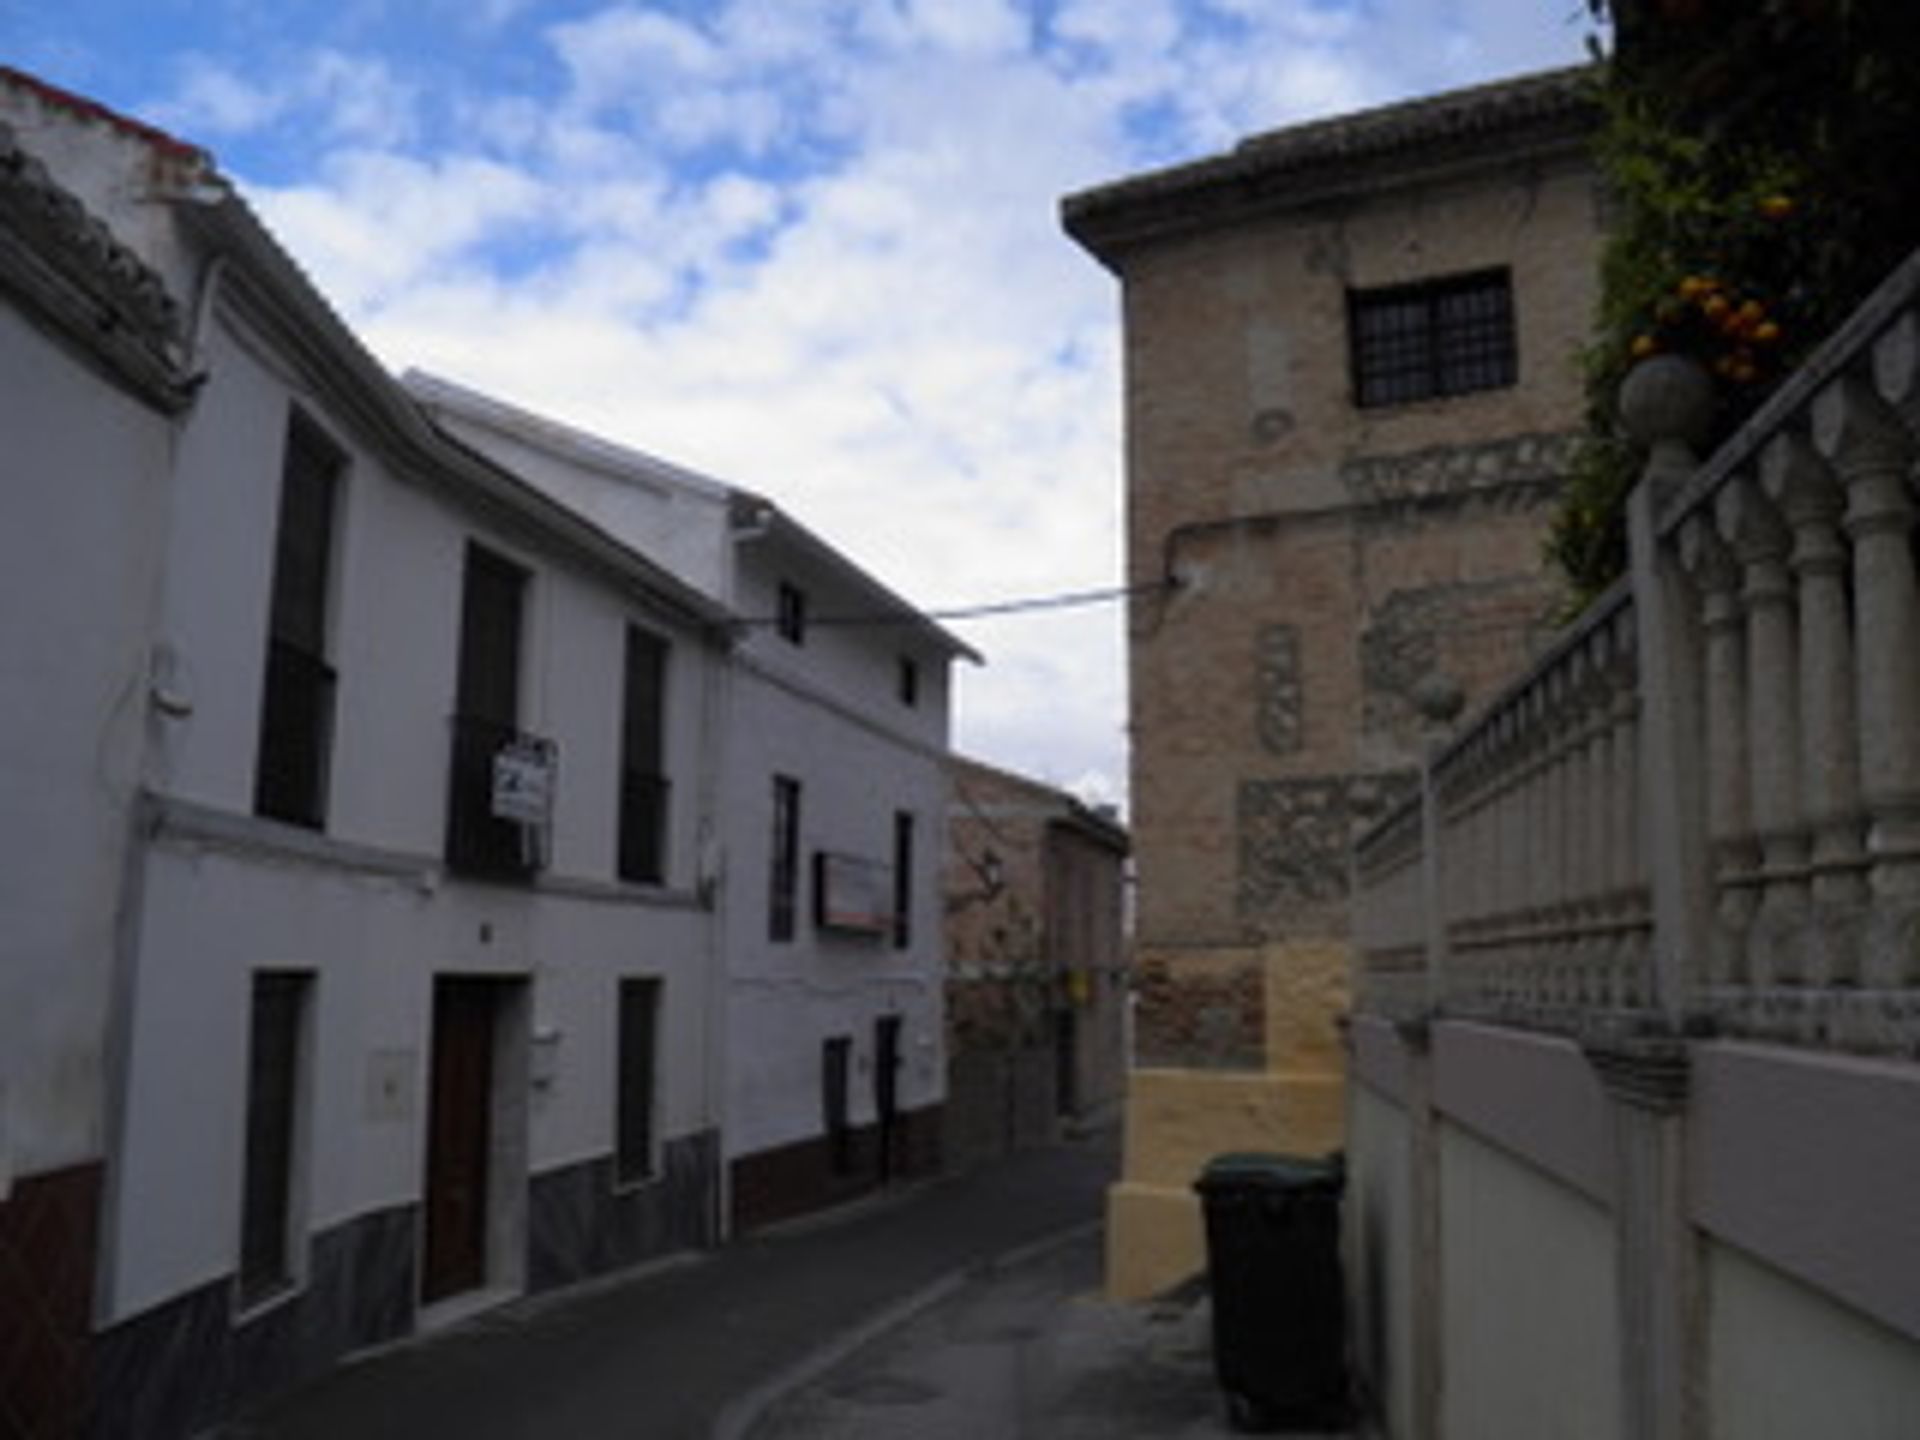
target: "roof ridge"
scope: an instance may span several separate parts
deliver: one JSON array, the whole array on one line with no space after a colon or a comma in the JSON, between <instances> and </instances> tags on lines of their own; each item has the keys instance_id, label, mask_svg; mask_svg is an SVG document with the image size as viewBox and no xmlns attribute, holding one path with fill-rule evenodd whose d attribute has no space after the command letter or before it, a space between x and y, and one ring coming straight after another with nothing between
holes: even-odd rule
<instances>
[{"instance_id":1,"label":"roof ridge","mask_svg":"<svg viewBox=\"0 0 1920 1440\"><path fill-rule=\"evenodd\" d=\"M82 118L97 121L146 144L171 159L212 164L211 154L202 147L183 140L156 126L123 113L99 101L64 88L16 67L0 63L0 79L33 93L44 102Z\"/></svg>"}]
</instances>

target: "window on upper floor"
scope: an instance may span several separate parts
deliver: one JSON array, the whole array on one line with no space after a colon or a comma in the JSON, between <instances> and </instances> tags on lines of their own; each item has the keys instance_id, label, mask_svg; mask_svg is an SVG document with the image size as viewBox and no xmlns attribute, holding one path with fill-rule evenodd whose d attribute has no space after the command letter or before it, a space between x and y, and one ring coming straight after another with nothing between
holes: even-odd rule
<instances>
[{"instance_id":1,"label":"window on upper floor","mask_svg":"<svg viewBox=\"0 0 1920 1440\"><path fill-rule=\"evenodd\" d=\"M769 900L769 939L778 942L792 941L795 932L800 866L800 825L801 783L792 777L775 775L772 784L771 851Z\"/></svg>"},{"instance_id":2,"label":"window on upper floor","mask_svg":"<svg viewBox=\"0 0 1920 1440\"><path fill-rule=\"evenodd\" d=\"M626 632L624 670L620 805L616 871L622 880L659 884L664 878L670 784L665 773L665 703L669 649L665 639L631 625Z\"/></svg>"},{"instance_id":3,"label":"window on upper floor","mask_svg":"<svg viewBox=\"0 0 1920 1440\"><path fill-rule=\"evenodd\" d=\"M289 420L282 471L255 774L254 811L260 815L319 830L325 825L336 675L328 659L328 612L339 483L346 459L314 423L296 411Z\"/></svg>"},{"instance_id":4,"label":"window on upper floor","mask_svg":"<svg viewBox=\"0 0 1920 1440\"><path fill-rule=\"evenodd\" d=\"M917 706L920 687L919 669L916 660L911 657L901 656L898 663L897 692L900 702L909 707Z\"/></svg>"},{"instance_id":5,"label":"window on upper floor","mask_svg":"<svg viewBox=\"0 0 1920 1440\"><path fill-rule=\"evenodd\" d=\"M1509 270L1502 268L1393 287L1348 291L1348 314L1355 403L1364 408L1394 405L1514 385L1517 379L1517 350Z\"/></svg>"},{"instance_id":6,"label":"window on upper floor","mask_svg":"<svg viewBox=\"0 0 1920 1440\"><path fill-rule=\"evenodd\" d=\"M449 866L461 872L506 879L529 877L539 866L554 767L553 743L519 730L519 703L524 601L529 578L526 569L480 545L470 543L466 551L450 776L446 856Z\"/></svg>"},{"instance_id":7,"label":"window on upper floor","mask_svg":"<svg viewBox=\"0 0 1920 1440\"><path fill-rule=\"evenodd\" d=\"M893 843L893 898L892 943L895 948L906 948L912 941L912 923L914 836L914 816L908 812L895 812Z\"/></svg>"},{"instance_id":8,"label":"window on upper floor","mask_svg":"<svg viewBox=\"0 0 1920 1440\"><path fill-rule=\"evenodd\" d=\"M780 637L797 646L804 644L807 624L807 598L805 592L791 582L781 581L777 589L776 630Z\"/></svg>"}]
</instances>

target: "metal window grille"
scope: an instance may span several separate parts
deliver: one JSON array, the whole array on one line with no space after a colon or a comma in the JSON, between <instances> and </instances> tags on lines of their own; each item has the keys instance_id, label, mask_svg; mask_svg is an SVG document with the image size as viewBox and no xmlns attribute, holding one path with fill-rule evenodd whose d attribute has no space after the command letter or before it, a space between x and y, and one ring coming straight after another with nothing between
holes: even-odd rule
<instances>
[{"instance_id":1,"label":"metal window grille","mask_svg":"<svg viewBox=\"0 0 1920 1440\"><path fill-rule=\"evenodd\" d=\"M1354 393L1360 407L1388 406L1509 386L1517 381L1517 353L1509 271L1502 269L1405 286L1349 292L1349 311Z\"/></svg>"},{"instance_id":2,"label":"metal window grille","mask_svg":"<svg viewBox=\"0 0 1920 1440\"><path fill-rule=\"evenodd\" d=\"M798 894L800 859L799 838L800 782L790 777L775 776L773 782L773 804L769 906L769 938L779 943L794 939Z\"/></svg>"}]
</instances>

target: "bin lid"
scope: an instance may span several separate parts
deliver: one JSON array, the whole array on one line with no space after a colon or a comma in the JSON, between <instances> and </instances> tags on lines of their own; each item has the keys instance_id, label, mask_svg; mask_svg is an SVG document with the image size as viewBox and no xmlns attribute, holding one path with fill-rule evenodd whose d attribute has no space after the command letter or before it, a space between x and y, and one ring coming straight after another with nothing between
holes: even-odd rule
<instances>
[{"instance_id":1,"label":"bin lid","mask_svg":"<svg viewBox=\"0 0 1920 1440\"><path fill-rule=\"evenodd\" d=\"M1341 1187L1344 1181L1344 1157L1339 1152L1318 1158L1267 1152L1231 1152L1216 1156L1209 1161L1195 1183L1196 1190L1260 1189L1292 1191Z\"/></svg>"}]
</instances>

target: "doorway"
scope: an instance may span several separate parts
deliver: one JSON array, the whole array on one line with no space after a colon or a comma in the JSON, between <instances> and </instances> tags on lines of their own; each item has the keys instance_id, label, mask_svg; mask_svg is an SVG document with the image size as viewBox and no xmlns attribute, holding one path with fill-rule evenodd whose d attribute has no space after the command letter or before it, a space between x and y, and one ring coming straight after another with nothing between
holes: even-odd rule
<instances>
[{"instance_id":1,"label":"doorway","mask_svg":"<svg viewBox=\"0 0 1920 1440\"><path fill-rule=\"evenodd\" d=\"M500 1179L496 1100L501 1076L497 1044L507 983L488 978L440 976L434 982L429 1084L421 1288L422 1303L428 1304L483 1287L489 1280L488 1261Z\"/></svg>"},{"instance_id":2,"label":"doorway","mask_svg":"<svg viewBox=\"0 0 1920 1440\"><path fill-rule=\"evenodd\" d=\"M878 1177L881 1183L889 1181L897 1170L898 1072L900 1061L901 1016L887 1015L876 1018L874 1037L874 1098L877 1121Z\"/></svg>"}]
</instances>

